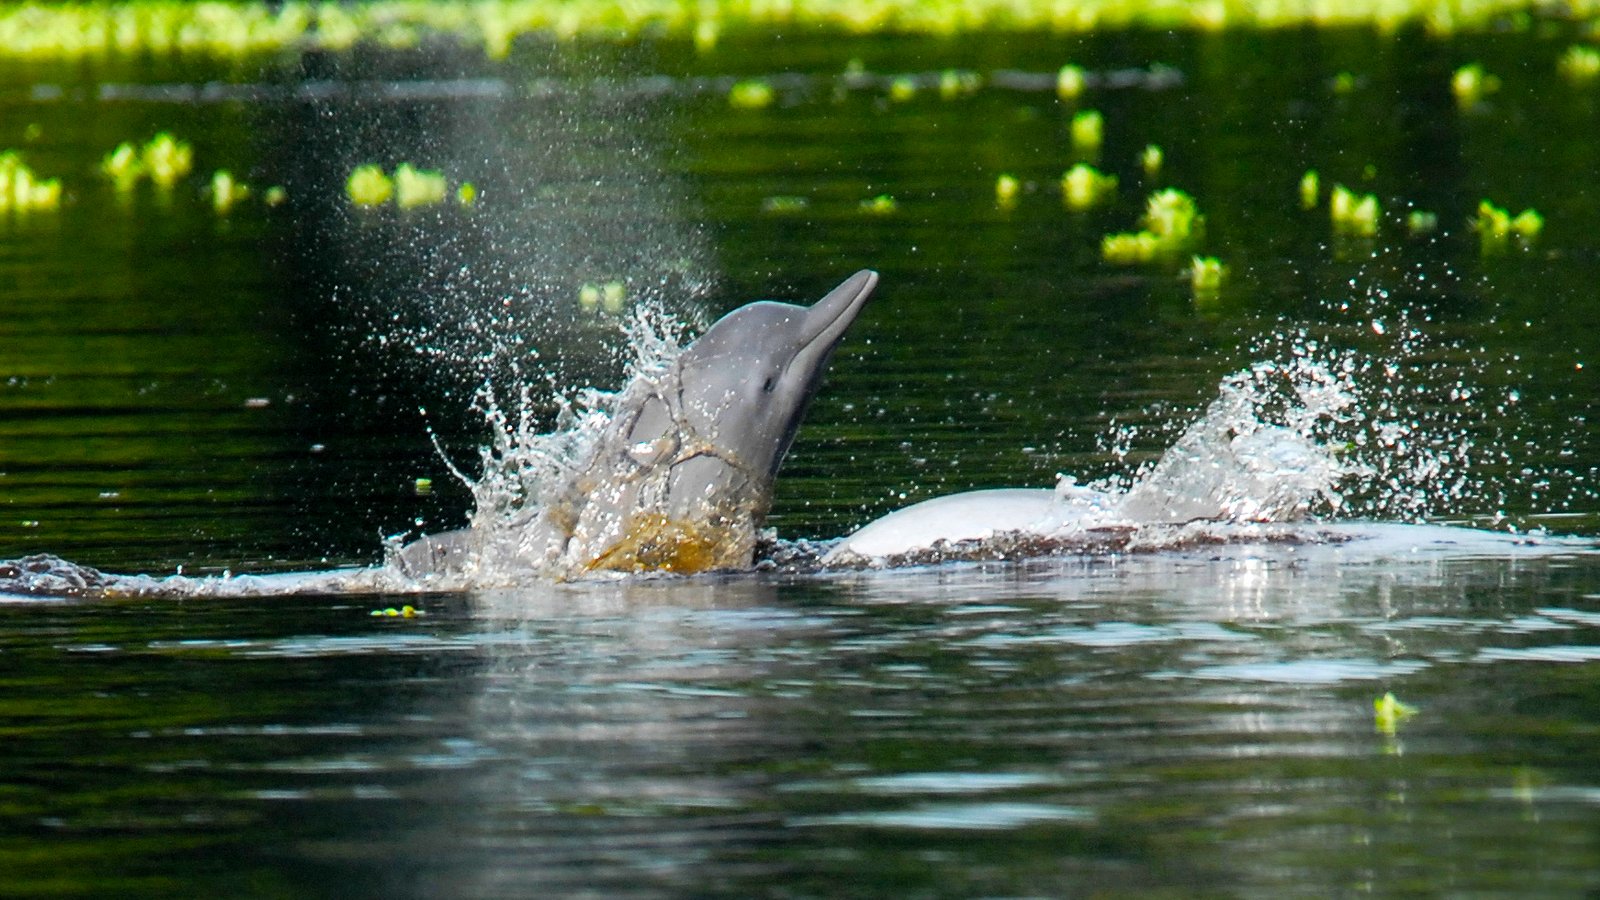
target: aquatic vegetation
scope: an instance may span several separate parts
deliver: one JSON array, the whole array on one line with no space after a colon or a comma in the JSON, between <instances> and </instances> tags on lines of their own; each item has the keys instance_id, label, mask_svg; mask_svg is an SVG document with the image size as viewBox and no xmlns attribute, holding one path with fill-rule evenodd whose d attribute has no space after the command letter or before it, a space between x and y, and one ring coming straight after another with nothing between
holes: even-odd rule
<instances>
[{"instance_id":1,"label":"aquatic vegetation","mask_svg":"<svg viewBox=\"0 0 1600 900\"><path fill-rule=\"evenodd\" d=\"M602 312L613 315L621 313L625 307L627 296L626 285L620 281L610 281L603 283L586 283L580 286L578 298L580 308L585 312L592 313Z\"/></svg>"},{"instance_id":2,"label":"aquatic vegetation","mask_svg":"<svg viewBox=\"0 0 1600 900\"><path fill-rule=\"evenodd\" d=\"M1459 105L1466 109L1479 103L1483 97L1498 91L1501 83L1498 77L1485 72L1480 64L1473 63L1459 68L1453 73L1451 84L1452 91Z\"/></svg>"},{"instance_id":3,"label":"aquatic vegetation","mask_svg":"<svg viewBox=\"0 0 1600 900\"><path fill-rule=\"evenodd\" d=\"M1587 84L1600 78L1600 48L1589 47L1574 45L1567 50L1556 64L1562 76L1577 84Z\"/></svg>"},{"instance_id":4,"label":"aquatic vegetation","mask_svg":"<svg viewBox=\"0 0 1600 900\"><path fill-rule=\"evenodd\" d=\"M300 51L344 51L361 44L405 52L438 38L481 48L487 59L506 59L523 36L559 41L593 39L620 42L656 37L686 41L702 54L714 50L726 32L757 33L796 29L856 35L891 33L945 37L994 30L1078 33L1107 29L1200 30L1371 27L1388 33L1413 23L1439 34L1501 27L1508 16L1528 16L1527 0L1345 0L1339 3L1286 3L1263 0L1189 4L1160 0L1079 0L1073 3L1007 0L831 0L809 3L756 3L710 0L477 0L469 5L440 0L375 0L349 3L249 0L191 3L174 0L90 0L72 3L11 2L0 5L0 57L28 60L73 60L112 56L201 56L217 59L240 59ZM1067 66L1057 88L1067 100L1083 91L1082 70ZM1595 19L1593 3L1563 6L1563 15L1583 21Z\"/></svg>"},{"instance_id":5,"label":"aquatic vegetation","mask_svg":"<svg viewBox=\"0 0 1600 900\"><path fill-rule=\"evenodd\" d=\"M1159 248L1159 242L1155 235L1147 231L1109 234L1102 238L1102 258L1108 262L1120 265L1129 265L1150 262L1156 258Z\"/></svg>"},{"instance_id":6,"label":"aquatic vegetation","mask_svg":"<svg viewBox=\"0 0 1600 900\"><path fill-rule=\"evenodd\" d=\"M1394 736L1400 723L1416 714L1419 710L1415 707L1400 701L1391 691L1374 701L1374 727L1378 733L1389 736Z\"/></svg>"},{"instance_id":7,"label":"aquatic vegetation","mask_svg":"<svg viewBox=\"0 0 1600 900\"><path fill-rule=\"evenodd\" d=\"M15 211L21 213L56 209L61 204L61 185L59 179L41 180L15 151L0 152L0 213Z\"/></svg>"},{"instance_id":8,"label":"aquatic vegetation","mask_svg":"<svg viewBox=\"0 0 1600 900\"><path fill-rule=\"evenodd\" d=\"M1172 258L1190 250L1200 240L1204 221L1192 197L1180 190L1169 188L1155 192L1148 198L1143 219L1144 229L1138 232L1105 235L1102 240L1102 258L1108 262L1125 265Z\"/></svg>"},{"instance_id":9,"label":"aquatic vegetation","mask_svg":"<svg viewBox=\"0 0 1600 900\"><path fill-rule=\"evenodd\" d=\"M373 610L368 614L373 617L390 617L413 618L427 615L425 611L417 609L409 604L398 608L391 607Z\"/></svg>"},{"instance_id":10,"label":"aquatic vegetation","mask_svg":"<svg viewBox=\"0 0 1600 900\"><path fill-rule=\"evenodd\" d=\"M1430 212L1419 210L1413 210L1407 214L1407 230L1414 237L1430 234L1437 230L1438 224L1438 216Z\"/></svg>"},{"instance_id":11,"label":"aquatic vegetation","mask_svg":"<svg viewBox=\"0 0 1600 900\"><path fill-rule=\"evenodd\" d=\"M866 214L877 215L888 215L897 211L898 203L892 195L886 194L881 194L874 197L861 201L860 210Z\"/></svg>"},{"instance_id":12,"label":"aquatic vegetation","mask_svg":"<svg viewBox=\"0 0 1600 900\"><path fill-rule=\"evenodd\" d=\"M1197 299L1213 297L1218 293L1227 274L1227 268L1215 257L1193 256L1190 272L1191 286Z\"/></svg>"},{"instance_id":13,"label":"aquatic vegetation","mask_svg":"<svg viewBox=\"0 0 1600 900\"><path fill-rule=\"evenodd\" d=\"M346 182L346 193L350 200L358 206L380 206L388 202L394 192L394 183L379 165L367 164L358 167L351 172Z\"/></svg>"},{"instance_id":14,"label":"aquatic vegetation","mask_svg":"<svg viewBox=\"0 0 1600 900\"><path fill-rule=\"evenodd\" d=\"M422 170L415 168L408 163L402 163L395 169L393 180L395 201L401 209L411 209L419 206L436 205L444 201L447 191L446 181L443 173L437 170Z\"/></svg>"},{"instance_id":15,"label":"aquatic vegetation","mask_svg":"<svg viewBox=\"0 0 1600 900\"><path fill-rule=\"evenodd\" d=\"M1471 225L1479 233L1481 250L1485 255L1506 250L1514 240L1524 246L1530 245L1542 233L1544 222L1543 216L1533 209L1526 209L1513 218L1508 210L1495 206L1490 200L1482 200Z\"/></svg>"},{"instance_id":16,"label":"aquatic vegetation","mask_svg":"<svg viewBox=\"0 0 1600 900\"><path fill-rule=\"evenodd\" d=\"M1342 185L1335 185L1330 194L1329 203L1330 217L1334 232L1339 235L1364 238L1376 235L1381 212L1376 196L1371 194L1359 196Z\"/></svg>"},{"instance_id":17,"label":"aquatic vegetation","mask_svg":"<svg viewBox=\"0 0 1600 900\"><path fill-rule=\"evenodd\" d=\"M889 100L896 102L904 102L912 99L917 95L918 87L916 79L908 75L901 75L892 79L889 88Z\"/></svg>"},{"instance_id":18,"label":"aquatic vegetation","mask_svg":"<svg viewBox=\"0 0 1600 900\"><path fill-rule=\"evenodd\" d=\"M432 479L424 477L419 477L414 480L413 487L414 492L419 496L431 494L433 487Z\"/></svg>"},{"instance_id":19,"label":"aquatic vegetation","mask_svg":"<svg viewBox=\"0 0 1600 900\"><path fill-rule=\"evenodd\" d=\"M1009 207L1015 204L1021 187L1020 181L1012 175L1003 174L997 177L995 192L997 203L1003 207Z\"/></svg>"},{"instance_id":20,"label":"aquatic vegetation","mask_svg":"<svg viewBox=\"0 0 1600 900\"><path fill-rule=\"evenodd\" d=\"M266 189L263 194L263 200L266 205L270 207L276 207L286 202L288 198L286 190L280 186L271 186Z\"/></svg>"},{"instance_id":21,"label":"aquatic vegetation","mask_svg":"<svg viewBox=\"0 0 1600 900\"><path fill-rule=\"evenodd\" d=\"M227 215L236 204L251 195L248 186L234 179L229 170L218 170L213 173L210 186L213 208L219 215Z\"/></svg>"},{"instance_id":22,"label":"aquatic vegetation","mask_svg":"<svg viewBox=\"0 0 1600 900\"><path fill-rule=\"evenodd\" d=\"M733 108L751 110L764 108L771 105L776 95L770 83L757 79L750 79L737 82L730 88L728 96L729 103Z\"/></svg>"},{"instance_id":23,"label":"aquatic vegetation","mask_svg":"<svg viewBox=\"0 0 1600 900\"><path fill-rule=\"evenodd\" d=\"M1142 168L1146 177L1152 179L1158 177L1164 163L1164 153L1161 147L1151 144L1145 147L1141 154L1140 160Z\"/></svg>"},{"instance_id":24,"label":"aquatic vegetation","mask_svg":"<svg viewBox=\"0 0 1600 900\"><path fill-rule=\"evenodd\" d=\"M1084 110L1076 114L1071 121L1070 132L1072 145L1081 151L1090 151L1097 150L1103 142L1103 127L1104 123L1102 114L1095 110Z\"/></svg>"},{"instance_id":25,"label":"aquatic vegetation","mask_svg":"<svg viewBox=\"0 0 1600 900\"><path fill-rule=\"evenodd\" d=\"M773 214L791 214L805 211L809 206L809 200L803 197L779 195L764 198L761 205L761 210L766 213Z\"/></svg>"},{"instance_id":26,"label":"aquatic vegetation","mask_svg":"<svg viewBox=\"0 0 1600 900\"><path fill-rule=\"evenodd\" d=\"M1056 93L1062 100L1069 101L1076 100L1084 91L1086 84L1085 71L1076 65L1063 65L1058 73L1056 83Z\"/></svg>"},{"instance_id":27,"label":"aquatic vegetation","mask_svg":"<svg viewBox=\"0 0 1600 900\"><path fill-rule=\"evenodd\" d=\"M475 204L478 193L477 189L473 183L469 182L463 182L457 189L455 194L458 205L465 207Z\"/></svg>"},{"instance_id":28,"label":"aquatic vegetation","mask_svg":"<svg viewBox=\"0 0 1600 900\"><path fill-rule=\"evenodd\" d=\"M973 94L981 88L983 81L980 75L972 71L950 69L941 72L939 80L939 92L942 99L949 100Z\"/></svg>"},{"instance_id":29,"label":"aquatic vegetation","mask_svg":"<svg viewBox=\"0 0 1600 900\"><path fill-rule=\"evenodd\" d=\"M130 142L124 142L108 153L101 161L99 168L102 174L111 179L115 188L120 192L130 191L145 172L139 149Z\"/></svg>"},{"instance_id":30,"label":"aquatic vegetation","mask_svg":"<svg viewBox=\"0 0 1600 900\"><path fill-rule=\"evenodd\" d=\"M1302 208L1309 210L1316 206L1320 197L1320 178L1316 170L1308 170L1302 177L1299 183L1299 194Z\"/></svg>"},{"instance_id":31,"label":"aquatic vegetation","mask_svg":"<svg viewBox=\"0 0 1600 900\"><path fill-rule=\"evenodd\" d=\"M169 189L193 169L193 146L177 139L168 132L159 132L140 150L140 160L144 171L158 187Z\"/></svg>"},{"instance_id":32,"label":"aquatic vegetation","mask_svg":"<svg viewBox=\"0 0 1600 900\"><path fill-rule=\"evenodd\" d=\"M1061 179L1063 200L1068 209L1075 211L1081 211L1097 205L1115 193L1118 183L1117 176L1102 173L1087 164L1079 163L1068 169Z\"/></svg>"}]
</instances>

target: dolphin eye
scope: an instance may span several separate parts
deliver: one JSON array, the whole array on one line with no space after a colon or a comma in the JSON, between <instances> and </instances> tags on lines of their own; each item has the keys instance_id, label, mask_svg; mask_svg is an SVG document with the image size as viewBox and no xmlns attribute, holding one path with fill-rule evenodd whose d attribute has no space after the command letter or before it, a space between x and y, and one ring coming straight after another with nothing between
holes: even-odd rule
<instances>
[{"instance_id":1,"label":"dolphin eye","mask_svg":"<svg viewBox=\"0 0 1600 900\"><path fill-rule=\"evenodd\" d=\"M764 382L762 386L762 391L765 393L772 393L776 384L776 377L769 375Z\"/></svg>"}]
</instances>

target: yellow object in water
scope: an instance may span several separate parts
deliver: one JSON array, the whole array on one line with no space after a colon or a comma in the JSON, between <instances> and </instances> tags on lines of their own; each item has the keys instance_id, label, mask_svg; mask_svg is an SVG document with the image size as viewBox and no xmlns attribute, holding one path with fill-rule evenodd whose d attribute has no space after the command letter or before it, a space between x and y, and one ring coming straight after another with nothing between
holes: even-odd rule
<instances>
[{"instance_id":1,"label":"yellow object in water","mask_svg":"<svg viewBox=\"0 0 1600 900\"><path fill-rule=\"evenodd\" d=\"M193 168L193 147L188 143L178 140L168 132L159 132L141 150L141 160L144 170L155 184L163 188L171 188Z\"/></svg>"},{"instance_id":2,"label":"yellow object in water","mask_svg":"<svg viewBox=\"0 0 1600 900\"><path fill-rule=\"evenodd\" d=\"M388 202L394 191L394 183L381 168L373 163L356 167L346 181L346 192L351 201L360 206L380 206Z\"/></svg>"},{"instance_id":3,"label":"yellow object in water","mask_svg":"<svg viewBox=\"0 0 1600 900\"><path fill-rule=\"evenodd\" d=\"M218 170L213 175L211 182L211 190L213 207L218 214L225 215L229 213L234 205L249 196L250 190L248 186L234 179L228 170Z\"/></svg>"},{"instance_id":4,"label":"yellow object in water","mask_svg":"<svg viewBox=\"0 0 1600 900\"><path fill-rule=\"evenodd\" d=\"M1375 730L1381 734L1392 736L1396 733L1398 724L1418 712L1417 708L1399 701L1391 691L1374 701L1374 716Z\"/></svg>"},{"instance_id":5,"label":"yellow object in water","mask_svg":"<svg viewBox=\"0 0 1600 900\"><path fill-rule=\"evenodd\" d=\"M420 206L435 205L443 202L446 194L446 182L442 172L435 170L421 170L403 162L395 171L393 176L394 194L398 206L404 210Z\"/></svg>"}]
</instances>

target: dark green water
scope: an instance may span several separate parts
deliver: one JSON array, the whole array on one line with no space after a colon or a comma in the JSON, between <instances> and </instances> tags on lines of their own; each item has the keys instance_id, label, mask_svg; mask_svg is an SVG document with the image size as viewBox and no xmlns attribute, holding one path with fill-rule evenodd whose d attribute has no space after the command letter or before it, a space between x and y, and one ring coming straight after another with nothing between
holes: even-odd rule
<instances>
[{"instance_id":1,"label":"dark green water","mask_svg":"<svg viewBox=\"0 0 1600 900\"><path fill-rule=\"evenodd\" d=\"M1600 93L1556 78L1562 35L1461 39L1283 34L1271 36L1112 35L1073 41L991 36L966 42L787 40L699 57L657 46L524 53L504 67L444 55L312 59L229 73L158 65L4 72L0 142L68 186L62 210L0 221L0 559L46 551L115 571L247 571L375 561L380 534L460 523L466 511L427 434L469 463L485 432L469 400L485 373L511 384L510 360L564 383L615 383L621 343L614 325L579 313L578 284L616 279L682 313L709 316L756 296L812 299L856 267L880 268L884 287L847 339L784 471L772 522L784 536L830 537L915 498L963 489L1115 475L1154 457L1237 368L1290 353L1292 331L1373 360L1368 413L1408 424L1452 464L1401 485L1435 519L1597 531L1600 214L1595 195ZM1349 561L1258 550L793 581L756 578L427 598L423 619L373 619L393 598L316 597L0 605L0 890L11 894L436 896L637 895L1585 895L1596 883L1599 573L1593 555ZM1046 76L1070 60L1096 73L1177 72L1088 92L1107 124L1097 163L1123 182L1114 204L1082 215L1063 210L1055 183L1076 157L1054 93L992 86L965 98L888 101L885 80L837 91L849 59L871 73L1017 70ZM1186 189L1206 216L1205 251L1231 268L1220 299L1197 307L1179 267L1113 269L1098 260L1100 235L1132 229L1150 187ZM476 207L356 213L340 193L352 166L407 160L479 185ZM195 144L198 171L165 199L145 186L125 204L93 172L106 150L164 128ZM1306 168L1380 197L1386 218L1375 242L1335 241L1323 206L1301 211L1295 186ZM1536 246L1485 258L1466 222L1482 198L1547 219ZM222 167L290 199L215 216L199 188ZM721 76L783 73L772 108L730 110ZM1449 95L1450 72L1471 60L1502 77L1501 91L1465 111ZM1389 690L1421 710L1389 736L1374 729L1372 700ZM1407 202L1440 216L1434 237L1405 235ZM1365 511L1393 511L1391 486L1352 488ZM1136 160L1148 142L1165 148L1165 171L1148 182ZM1028 184L1014 209L995 205L999 173ZM807 197L800 213L762 213L770 196ZM862 199L895 196L893 215L862 214Z\"/></svg>"}]
</instances>

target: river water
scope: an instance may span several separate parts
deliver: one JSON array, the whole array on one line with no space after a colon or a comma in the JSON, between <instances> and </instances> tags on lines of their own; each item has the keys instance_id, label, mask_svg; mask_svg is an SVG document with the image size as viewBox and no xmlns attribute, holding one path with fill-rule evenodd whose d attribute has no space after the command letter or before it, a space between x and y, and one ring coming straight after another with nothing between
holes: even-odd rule
<instances>
[{"instance_id":1,"label":"river water","mask_svg":"<svg viewBox=\"0 0 1600 900\"><path fill-rule=\"evenodd\" d=\"M487 433L472 398L480 386L615 384L628 354L617 319L581 308L580 285L621 281L631 301L700 322L758 295L808 302L862 265L880 269L884 284L842 346L782 474L771 523L783 538L831 538L909 501L976 487L1051 486L1059 473L1117 484L1152 462L1241 369L1308 358L1354 372L1359 413L1320 432L1371 470L1344 487L1344 516L1594 535L1600 218L1593 200L1600 94L1554 75L1566 38L1542 31L1492 40L1330 33L774 41L695 54L662 44L529 50L496 65L445 53L324 55L225 72L198 63L8 68L0 140L66 189L63 208L0 221L0 559L46 552L114 572L267 572L375 563L384 535L460 525L470 502L433 445L470 470ZM1582 896L1599 888L1600 560L1581 543L1466 540L1419 551L1404 536L1362 548L1251 543L903 571L739 576L411 596L364 594L0 603L0 887L14 894L841 896L1492 894ZM1197 302L1181 263L1120 269L1099 260L1101 235L1135 229L1148 192L1171 185L1190 193L1207 220L1198 251L1229 266L1220 294ZM342 193L352 167L408 160L480 189L472 207L354 210ZM107 150L162 130L194 143L197 170L167 195L144 185L124 199L94 173ZM1468 222L1482 199L1546 218L1534 245L1484 254ZM1074 150L1054 73L1070 60L1094 76L1079 106L1104 112L1104 144ZM1336 182L1379 197L1386 212L1375 240L1331 235L1326 192ZM1120 177L1116 198L1086 213L1063 209L1058 180L1079 159ZM1464 108L1450 95L1450 73L1474 60L1502 78L1498 92ZM229 168L257 193L221 217L202 190L214 168ZM732 109L728 87L756 75L775 87L765 109ZM936 88L944 69L978 72L986 86L948 99ZM1311 167L1323 176L1319 206L1302 210L1297 185ZM1407 204L1439 216L1434 234L1408 235ZM996 202L1001 173L1022 183L1013 206ZM1147 143L1165 150L1158 176L1138 164ZM896 75L919 78L916 96L893 99Z\"/></svg>"}]
</instances>

